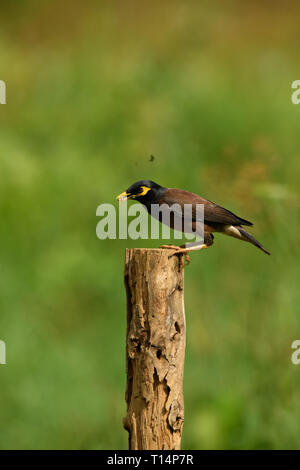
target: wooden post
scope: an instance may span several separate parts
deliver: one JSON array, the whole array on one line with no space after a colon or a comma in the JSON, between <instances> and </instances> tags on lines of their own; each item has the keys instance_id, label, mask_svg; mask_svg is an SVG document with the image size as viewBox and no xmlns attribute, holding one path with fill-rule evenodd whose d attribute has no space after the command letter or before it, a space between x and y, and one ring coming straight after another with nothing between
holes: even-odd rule
<instances>
[{"instance_id":1,"label":"wooden post","mask_svg":"<svg viewBox=\"0 0 300 470\"><path fill-rule=\"evenodd\" d=\"M125 270L125 284L127 296L127 340L126 349L127 371L127 387L126 392L127 414L124 420L124 426L129 433L129 450L147 450L180 449L184 412L183 392L182 387L184 366L185 346L184 278L183 256L170 256L175 251L164 249L126 249Z\"/></svg>"}]
</instances>

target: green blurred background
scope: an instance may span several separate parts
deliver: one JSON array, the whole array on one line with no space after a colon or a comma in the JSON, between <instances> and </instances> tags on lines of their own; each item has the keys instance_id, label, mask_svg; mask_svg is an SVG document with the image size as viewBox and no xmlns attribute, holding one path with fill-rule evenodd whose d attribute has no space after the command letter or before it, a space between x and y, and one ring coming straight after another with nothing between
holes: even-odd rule
<instances>
[{"instance_id":1,"label":"green blurred background","mask_svg":"<svg viewBox=\"0 0 300 470\"><path fill-rule=\"evenodd\" d=\"M127 449L127 434L121 426L125 411L125 294L123 286L124 247L157 247L158 241L104 240L96 239L96 207L103 202L116 202L114 198L136 180L149 178L165 186L181 188L196 192L255 222L252 233L273 253L270 258L250 245L217 235L212 249L192 254L192 261L185 273L185 298L187 322L187 346L184 384L185 406L183 449L280 449L300 448L299 428L300 408L300 368L291 363L291 342L300 337L299 299L299 239L300 107L291 103L291 82L299 78L299 3L248 1L151 1L31 1L2 3L0 25L0 78L7 84L7 105L0 105L0 207L1 215L0 338L7 343L7 364L0 366L0 448L5 449Z\"/></svg>"}]
</instances>

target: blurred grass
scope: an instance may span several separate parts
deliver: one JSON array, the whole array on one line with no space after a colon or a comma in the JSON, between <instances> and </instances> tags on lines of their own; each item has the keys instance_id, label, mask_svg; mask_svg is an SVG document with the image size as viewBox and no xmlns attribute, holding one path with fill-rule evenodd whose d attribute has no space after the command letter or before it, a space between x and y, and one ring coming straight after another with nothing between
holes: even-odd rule
<instances>
[{"instance_id":1,"label":"blurred grass","mask_svg":"<svg viewBox=\"0 0 300 470\"><path fill-rule=\"evenodd\" d=\"M114 197L135 181L146 177L166 186L185 188L217 202L256 223L253 232L273 254L269 259L249 245L217 235L213 249L194 255L186 273L187 348L185 374L185 418L183 448L260 449L299 448L298 428L300 372L290 363L291 343L300 333L299 308L299 140L300 107L290 104L291 82L298 78L299 62L297 46L299 4L288 10L283 2L274 2L271 13L267 2L230 2L225 6L218 2L154 2L150 4L90 1L83 3L71 2L26 1L2 7L0 37L0 78L7 83L7 104L0 107L0 204L1 218L0 337L7 343L7 365L1 367L0 449L66 448L75 449L121 449L127 447L127 436L121 425L125 410L125 297L122 278L125 246L157 246L157 241L99 241L95 235L97 205L114 201Z\"/></svg>"}]
</instances>

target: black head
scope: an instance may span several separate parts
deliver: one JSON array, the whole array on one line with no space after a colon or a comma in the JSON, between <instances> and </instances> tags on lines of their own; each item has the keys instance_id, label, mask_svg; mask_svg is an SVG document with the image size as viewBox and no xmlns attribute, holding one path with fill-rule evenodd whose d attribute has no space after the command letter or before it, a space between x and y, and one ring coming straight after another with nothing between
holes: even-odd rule
<instances>
[{"instance_id":1,"label":"black head","mask_svg":"<svg viewBox=\"0 0 300 470\"><path fill-rule=\"evenodd\" d=\"M142 180L133 184L124 192L117 197L118 201L123 201L129 199L133 199L146 205L150 203L157 203L167 188L165 188L154 182L149 180Z\"/></svg>"}]
</instances>

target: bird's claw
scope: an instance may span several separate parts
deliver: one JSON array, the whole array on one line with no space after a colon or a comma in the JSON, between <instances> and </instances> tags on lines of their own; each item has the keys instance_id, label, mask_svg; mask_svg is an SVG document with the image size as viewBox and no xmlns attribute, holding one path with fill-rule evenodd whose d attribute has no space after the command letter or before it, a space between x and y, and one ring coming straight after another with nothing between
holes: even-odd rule
<instances>
[{"instance_id":1,"label":"bird's claw","mask_svg":"<svg viewBox=\"0 0 300 470\"><path fill-rule=\"evenodd\" d=\"M185 263L186 262L185 266L189 265L191 261L190 256L189 257L188 253L179 251L178 249L176 252L169 256L170 259L173 256L178 256L179 254L180 258L180 259L184 259Z\"/></svg>"},{"instance_id":2,"label":"bird's claw","mask_svg":"<svg viewBox=\"0 0 300 470\"><path fill-rule=\"evenodd\" d=\"M186 263L186 266L189 265L191 260L190 257L185 249L175 245L163 245L159 247L165 249L169 249L176 250L174 251L176 252L169 256L169 259L174 256L177 255L183 255L184 259ZM180 259L182 259L181 256Z\"/></svg>"},{"instance_id":3,"label":"bird's claw","mask_svg":"<svg viewBox=\"0 0 300 470\"><path fill-rule=\"evenodd\" d=\"M178 251L176 250L181 250L181 248L179 246L175 245L161 245L160 248L165 249L170 249L174 250Z\"/></svg>"}]
</instances>

